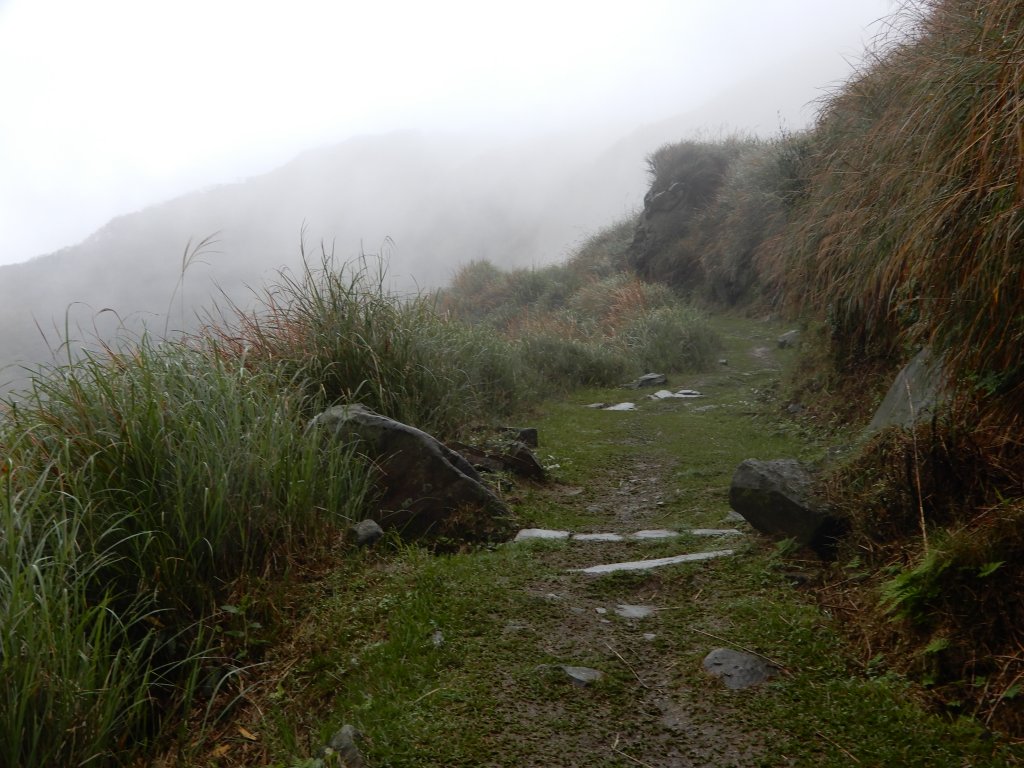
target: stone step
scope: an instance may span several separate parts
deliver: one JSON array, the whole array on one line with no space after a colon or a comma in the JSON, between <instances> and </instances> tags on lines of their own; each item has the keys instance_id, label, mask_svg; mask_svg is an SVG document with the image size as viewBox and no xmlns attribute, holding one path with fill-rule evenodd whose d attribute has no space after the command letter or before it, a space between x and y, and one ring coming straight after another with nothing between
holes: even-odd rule
<instances>
[{"instance_id":1,"label":"stone step","mask_svg":"<svg viewBox=\"0 0 1024 768\"><path fill-rule=\"evenodd\" d=\"M664 529L641 530L630 534L606 533L573 533L569 531L533 528L519 530L513 541L521 541L534 539L549 540L567 540L605 542L643 541L671 539L684 535L703 537L721 537L742 535L742 531L734 528L720 529L692 529L681 531L675 531Z\"/></svg>"},{"instance_id":2,"label":"stone step","mask_svg":"<svg viewBox=\"0 0 1024 768\"><path fill-rule=\"evenodd\" d=\"M598 565L580 569L570 569L570 572L598 575L623 571L643 571L681 563L698 562L733 555L735 550L719 550L685 554L669 557L646 560L622 562Z\"/></svg>"}]
</instances>

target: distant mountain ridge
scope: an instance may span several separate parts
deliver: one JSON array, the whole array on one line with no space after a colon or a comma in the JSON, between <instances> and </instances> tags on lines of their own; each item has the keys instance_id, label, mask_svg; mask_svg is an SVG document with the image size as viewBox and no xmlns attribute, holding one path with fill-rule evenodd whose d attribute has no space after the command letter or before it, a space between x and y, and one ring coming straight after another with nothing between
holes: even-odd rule
<instances>
[{"instance_id":1,"label":"distant mountain ridge","mask_svg":"<svg viewBox=\"0 0 1024 768\"><path fill-rule=\"evenodd\" d=\"M249 287L260 287L280 269L299 267L302 232L307 249L318 254L322 243L343 262L389 243L389 275L396 290L426 289L446 283L459 263L485 258L505 267L540 265L560 259L582 236L638 207L645 188L644 155L652 149L649 129L611 144L599 137L551 136L504 144L483 138L406 132L354 138L330 147L305 152L274 171L239 182L205 189L112 220L80 244L19 264L0 266L0 385L22 378L17 363L47 361L67 328L73 338L110 337L121 323L134 332L146 324L153 332L193 325L196 312L225 296L244 305L252 299ZM171 308L186 249L211 235L215 243L189 269ZM668 140L681 130L666 124L654 130Z\"/></svg>"}]
</instances>

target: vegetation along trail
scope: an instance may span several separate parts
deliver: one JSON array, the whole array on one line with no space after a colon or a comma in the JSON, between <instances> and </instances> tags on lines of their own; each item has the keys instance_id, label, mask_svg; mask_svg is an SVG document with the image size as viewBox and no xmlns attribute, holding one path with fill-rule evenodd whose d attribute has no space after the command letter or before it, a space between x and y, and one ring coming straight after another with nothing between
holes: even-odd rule
<instances>
[{"instance_id":1,"label":"vegetation along trail","mask_svg":"<svg viewBox=\"0 0 1024 768\"><path fill-rule=\"evenodd\" d=\"M776 349L779 327L731 317L713 321L727 346L711 372L671 378L671 388L698 389L702 398L648 400L649 390L586 390L548 402L528 417L540 428L540 455L551 470L549 482L505 489L524 526L583 534L618 533L625 540L533 539L441 556L387 537L373 548L350 554L297 597L305 620L266 660L263 684L202 749L213 765L346 765L341 755L318 751L343 724L354 725L365 766L771 766L782 765L969 766L1015 764L1014 749L971 725L927 713L917 692L902 678L872 669L863 651L844 642L827 606L814 599L819 563L761 538L729 512L728 489L732 471L745 457L819 459L823 445L786 413L775 393L792 351ZM746 689L732 690L704 669L704 657L719 647L744 652L764 663L772 678ZM595 576L578 571L596 565L730 549L732 556ZM597 401L616 403L629 399L637 409L619 412L585 407ZM631 533L663 529L677 536L634 540Z\"/></svg>"}]
</instances>

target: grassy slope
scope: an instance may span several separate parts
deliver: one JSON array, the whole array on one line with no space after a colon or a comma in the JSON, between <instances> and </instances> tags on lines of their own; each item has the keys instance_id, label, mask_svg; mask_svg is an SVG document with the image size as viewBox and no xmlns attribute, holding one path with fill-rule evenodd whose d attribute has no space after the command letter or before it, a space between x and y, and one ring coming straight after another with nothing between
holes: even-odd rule
<instances>
[{"instance_id":1,"label":"grassy slope","mask_svg":"<svg viewBox=\"0 0 1024 768\"><path fill-rule=\"evenodd\" d=\"M566 573L565 569L614 559L671 554L709 546L693 539L639 545L533 543L440 557L396 543L347 555L295 597L300 618L290 642L278 646L248 684L250 703L208 741L192 747L190 765L317 765L310 755L345 721L365 732L364 749L371 766L851 765L1007 765L1020 755L967 722L949 723L923 711L913 687L869 664L868 652L847 646L828 612L792 586L796 570L801 580L816 578L814 563L782 560L774 547L753 537L738 545L740 556L698 565L677 566L649 575L622 575L594 580ZM773 394L780 372L771 364L772 342L776 329L737 319L718 319L730 364L711 373L673 380L680 386L696 386L709 395L705 401L644 403L636 413L610 413L581 407L590 401L622 399L622 390L590 390L547 403L528 418L540 428L543 456L559 465L554 483L510 492L524 523L589 531L718 526L728 509L725 491L733 468L742 458L794 455L813 460L822 447L791 421L781 418ZM700 660L720 644L753 649L783 664L787 673L768 685L742 693L725 691L700 671ZM577 688L540 664L592 665L608 674L595 688ZM662 610L637 623L612 615L617 603L650 603Z\"/></svg>"}]
</instances>

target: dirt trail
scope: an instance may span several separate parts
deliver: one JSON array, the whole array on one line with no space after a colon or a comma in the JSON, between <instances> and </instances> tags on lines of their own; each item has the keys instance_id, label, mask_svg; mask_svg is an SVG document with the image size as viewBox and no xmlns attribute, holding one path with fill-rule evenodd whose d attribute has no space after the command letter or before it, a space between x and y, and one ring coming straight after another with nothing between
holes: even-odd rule
<instances>
[{"instance_id":1,"label":"dirt trail","mask_svg":"<svg viewBox=\"0 0 1024 768\"><path fill-rule=\"evenodd\" d=\"M671 566L646 572L590 576L571 571L594 565L729 548L748 549L754 536L742 521L740 536L704 538L684 534L668 541L580 542L523 542L535 563L534 576L523 586L533 607L508 624L507 631L525 636L550 666L543 673L546 691L524 699L522 688L509 681L507 707L533 723L537 741L531 756L520 754L515 763L496 762L492 765L569 766L647 765L659 767L757 765L765 752L763 735L745 725L742 712L731 705L736 696L757 697L757 692L723 693L721 682L703 673L699 664L706 652L726 644L729 618L715 615L715 604L706 598L729 588L722 583L730 566L714 562ZM701 527L734 527L724 497L735 448L715 447L728 441L716 432L735 428L735 419L716 419L716 411L737 413L750 408L752 382L768 388L777 372L770 349L761 342L743 353L741 365L726 364L714 373L672 383L700 386L708 395L701 400L656 402L638 399L638 412L581 414L580 430L561 434L560 439L605 444L600 467L577 476L583 483L538 488L531 501L543 499L554 508L552 524L563 522L576 533L629 533L662 527L679 532ZM588 666L606 674L605 680L585 688L574 683L556 665ZM653 607L652 616L626 619L616 613L622 605ZM680 452L680 442L691 450Z\"/></svg>"}]
</instances>

